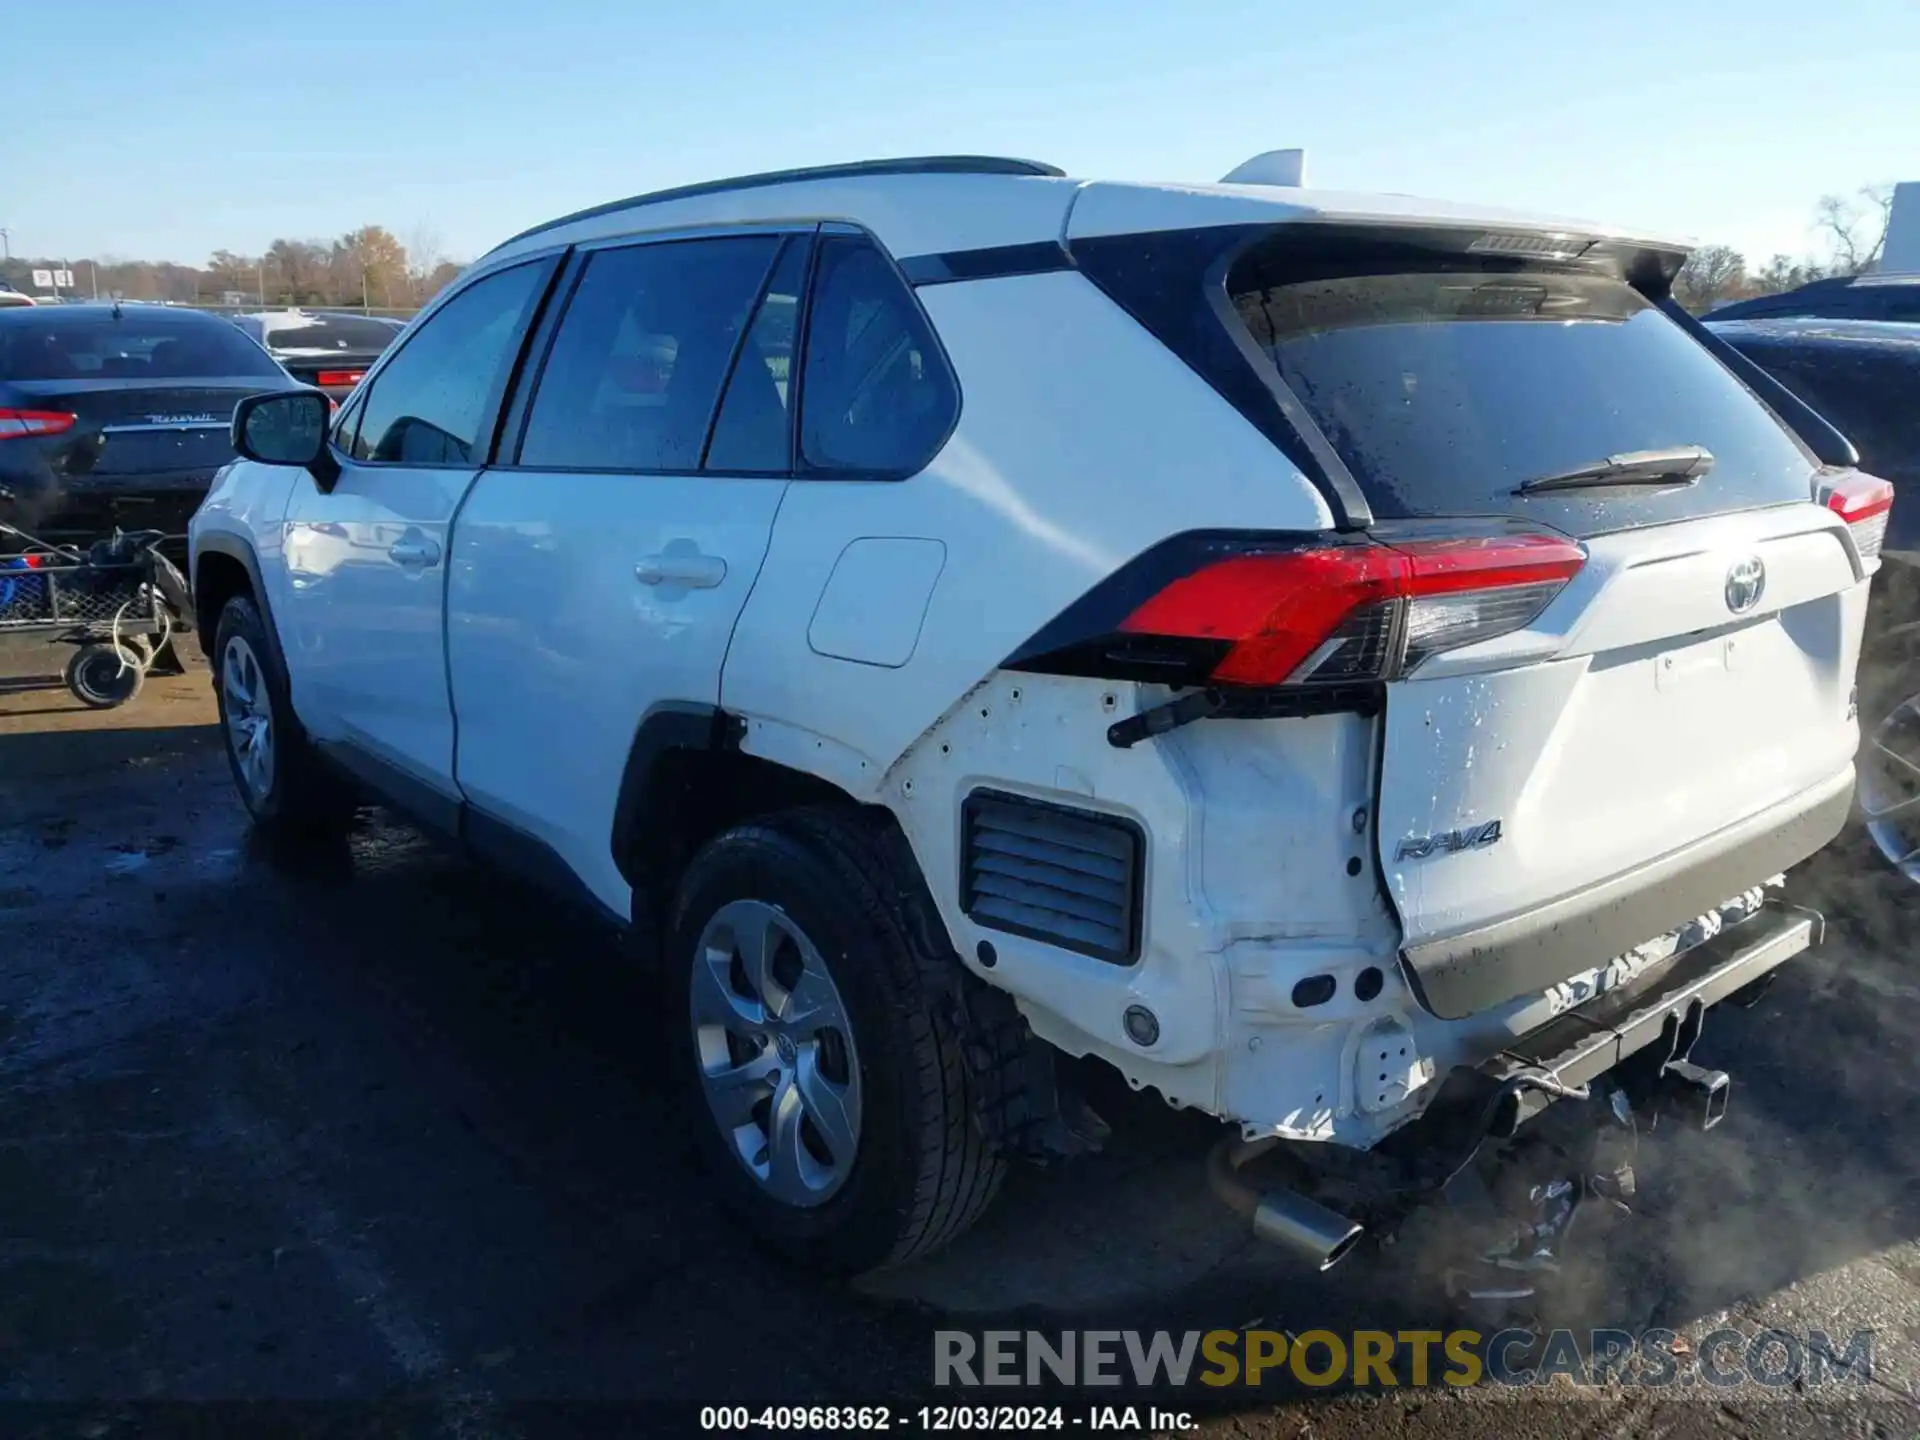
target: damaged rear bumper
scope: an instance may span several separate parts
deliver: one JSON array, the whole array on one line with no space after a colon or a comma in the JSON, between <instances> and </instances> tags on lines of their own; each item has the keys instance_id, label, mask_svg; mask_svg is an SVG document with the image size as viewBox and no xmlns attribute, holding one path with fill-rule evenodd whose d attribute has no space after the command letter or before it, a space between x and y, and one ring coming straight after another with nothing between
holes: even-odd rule
<instances>
[{"instance_id":1,"label":"damaged rear bumper","mask_svg":"<svg viewBox=\"0 0 1920 1440\"><path fill-rule=\"evenodd\" d=\"M1543 990L1564 976L1568 950L1601 955L1618 954L1647 937L1680 925L1761 878L1787 871L1831 842L1842 831L1852 807L1854 775L1851 765L1828 781L1723 832L1562 901L1480 929L1408 946L1403 952L1408 974L1427 1010L1444 1019L1462 1019L1528 992Z\"/></svg>"},{"instance_id":2,"label":"damaged rear bumper","mask_svg":"<svg viewBox=\"0 0 1920 1440\"><path fill-rule=\"evenodd\" d=\"M1706 1009L1763 979L1785 961L1822 941L1825 921L1817 911L1770 901L1754 917L1679 956L1672 964L1563 1015L1516 1042L1479 1070L1484 1079L1500 1087L1527 1073L1546 1076L1564 1091L1584 1086L1653 1049L1661 1066L1684 1063L1701 1031ZM1556 1097L1546 1089L1522 1086L1507 1111L1494 1117L1495 1133L1509 1133Z\"/></svg>"},{"instance_id":3,"label":"damaged rear bumper","mask_svg":"<svg viewBox=\"0 0 1920 1440\"><path fill-rule=\"evenodd\" d=\"M1708 1122L1717 1117L1703 1091L1715 1088L1718 1106L1725 1107L1724 1076L1714 1088L1688 1060L1711 1006L1760 984L1785 961L1821 942L1825 921L1817 911L1769 900L1755 914L1624 986L1608 992L1514 1040L1483 1064L1454 1068L1420 1118L1385 1139L1377 1152L1399 1159L1403 1187L1433 1188L1459 1169L1485 1141L1509 1138L1528 1120L1561 1098L1585 1098L1596 1081L1611 1075L1632 1089L1694 1091Z\"/></svg>"}]
</instances>

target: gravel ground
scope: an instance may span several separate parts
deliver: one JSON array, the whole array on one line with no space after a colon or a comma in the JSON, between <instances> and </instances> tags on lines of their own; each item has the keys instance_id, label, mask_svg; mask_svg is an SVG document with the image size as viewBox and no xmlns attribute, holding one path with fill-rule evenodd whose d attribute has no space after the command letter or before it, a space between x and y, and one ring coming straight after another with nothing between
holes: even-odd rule
<instances>
[{"instance_id":1,"label":"gravel ground","mask_svg":"<svg viewBox=\"0 0 1920 1440\"><path fill-rule=\"evenodd\" d=\"M45 650L11 647L0 665L0 1432L98 1436L181 1426L206 1433L661 1434L695 1427L699 1405L953 1402L930 1386L936 1329L1444 1328L1429 1279L1444 1215L1392 1248L1307 1279L1249 1241L1206 1194L1199 1166L1213 1127L1091 1077L1118 1140L1104 1155L1058 1171L1017 1173L984 1223L946 1255L845 1288L807 1281L747 1246L702 1197L667 1096L655 999L599 933L374 814L336 864L289 874L250 847L219 748L205 670L154 682L121 712L84 712L60 688ZM1657 1134L1642 1146L1643 1210L1580 1243L1542 1325L1668 1327L1698 1343L1716 1328L1873 1331L1873 1378L1826 1387L1436 1388L1368 1394L1284 1387L1158 1396L1208 1433L1287 1437L1920 1434L1920 1148L1911 898L1843 848L1796 876L1797 896L1837 921L1825 951L1794 964L1757 1009L1715 1011L1699 1056L1736 1075L1732 1117L1709 1137ZM1146 1396L1067 1395L1069 1430L1092 1402L1147 1405Z\"/></svg>"}]
</instances>

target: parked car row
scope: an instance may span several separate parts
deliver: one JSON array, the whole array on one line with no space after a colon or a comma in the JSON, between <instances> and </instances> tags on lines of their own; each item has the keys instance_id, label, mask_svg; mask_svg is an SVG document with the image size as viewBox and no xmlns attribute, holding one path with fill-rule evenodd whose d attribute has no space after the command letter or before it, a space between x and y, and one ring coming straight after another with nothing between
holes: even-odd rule
<instances>
[{"instance_id":1,"label":"parked car row","mask_svg":"<svg viewBox=\"0 0 1920 1440\"><path fill-rule=\"evenodd\" d=\"M346 313L289 309L236 316L233 322L264 347L283 368L298 381L320 389L336 400L343 400L399 332L405 323L394 319Z\"/></svg>"},{"instance_id":2,"label":"parked car row","mask_svg":"<svg viewBox=\"0 0 1920 1440\"><path fill-rule=\"evenodd\" d=\"M178 306L136 303L37 305L30 303L0 309L0 517L54 542L89 541L116 527L183 533L217 469L234 457L229 431L236 401L248 394L301 382L341 401L402 328L400 322L354 315L288 310L232 318Z\"/></svg>"}]
</instances>

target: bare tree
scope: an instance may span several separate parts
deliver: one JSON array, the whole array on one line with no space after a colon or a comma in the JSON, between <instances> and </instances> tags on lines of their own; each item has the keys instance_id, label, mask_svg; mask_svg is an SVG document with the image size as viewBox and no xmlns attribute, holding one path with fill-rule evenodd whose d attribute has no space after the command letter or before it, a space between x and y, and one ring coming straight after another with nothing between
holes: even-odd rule
<instances>
[{"instance_id":1,"label":"bare tree","mask_svg":"<svg viewBox=\"0 0 1920 1440\"><path fill-rule=\"evenodd\" d=\"M423 220L412 227L405 244L408 286L412 303L422 305L433 291L429 287L429 281L445 257L441 235L429 222Z\"/></svg>"},{"instance_id":2,"label":"bare tree","mask_svg":"<svg viewBox=\"0 0 1920 1440\"><path fill-rule=\"evenodd\" d=\"M1884 246L1892 206L1892 186L1864 186L1852 196L1824 195L1816 204L1814 232L1824 238L1831 257L1830 273L1853 276L1876 267Z\"/></svg>"},{"instance_id":3,"label":"bare tree","mask_svg":"<svg viewBox=\"0 0 1920 1440\"><path fill-rule=\"evenodd\" d=\"M1707 245L1692 251L1676 278L1674 290L1682 304L1697 312L1705 311L1721 300L1729 298L1746 283L1746 260L1741 253L1727 245Z\"/></svg>"}]
</instances>

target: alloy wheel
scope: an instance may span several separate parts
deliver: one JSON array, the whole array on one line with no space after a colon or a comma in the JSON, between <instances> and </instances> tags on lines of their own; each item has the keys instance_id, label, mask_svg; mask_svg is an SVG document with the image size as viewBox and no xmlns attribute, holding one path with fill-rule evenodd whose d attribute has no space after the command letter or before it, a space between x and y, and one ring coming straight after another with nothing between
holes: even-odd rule
<instances>
[{"instance_id":1,"label":"alloy wheel","mask_svg":"<svg viewBox=\"0 0 1920 1440\"><path fill-rule=\"evenodd\" d=\"M738 1162L765 1191L783 1203L804 1209L823 1204L841 1188L852 1169L859 1144L861 1111L859 1063L847 1008L818 948L786 911L759 900L736 900L721 907L705 925L694 955L690 1007L699 1076L713 1117Z\"/></svg>"},{"instance_id":2,"label":"alloy wheel","mask_svg":"<svg viewBox=\"0 0 1920 1440\"><path fill-rule=\"evenodd\" d=\"M264 801L272 789L275 762L274 739L270 700L260 662L245 637L230 636L222 654L221 684L229 748L242 781L254 802Z\"/></svg>"}]
</instances>

